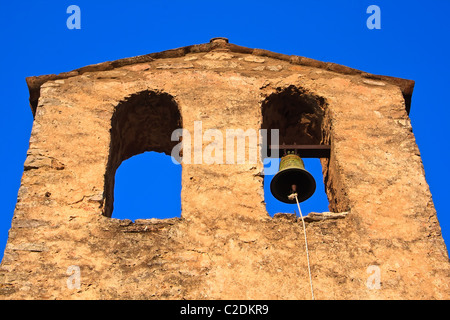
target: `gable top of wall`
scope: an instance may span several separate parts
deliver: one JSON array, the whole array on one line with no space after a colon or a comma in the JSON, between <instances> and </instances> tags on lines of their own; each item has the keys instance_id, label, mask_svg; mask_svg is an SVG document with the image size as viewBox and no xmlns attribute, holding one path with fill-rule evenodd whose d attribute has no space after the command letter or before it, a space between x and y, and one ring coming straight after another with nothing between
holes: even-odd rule
<instances>
[{"instance_id":1,"label":"gable top of wall","mask_svg":"<svg viewBox=\"0 0 450 320\"><path fill-rule=\"evenodd\" d=\"M245 47L230 43L227 38L219 37L211 39L209 43L199 44L138 56L111 61L90 65L67 72L64 72L57 75L53 74L27 77L26 80L29 90L30 96L30 106L34 115L40 94L40 89L41 85L48 81L70 78L88 72L106 71L125 66L142 63L151 62L158 59L175 58L182 57L188 54L203 53L214 51L222 51L238 53L270 58L285 61L291 64L312 67L342 74L359 76L368 79L383 81L399 87L403 93L407 113L410 113L411 99L415 82L411 80L388 76L372 74L342 65L330 62L324 62L305 57L294 55L288 55L269 51L262 49L254 49Z\"/></svg>"}]
</instances>

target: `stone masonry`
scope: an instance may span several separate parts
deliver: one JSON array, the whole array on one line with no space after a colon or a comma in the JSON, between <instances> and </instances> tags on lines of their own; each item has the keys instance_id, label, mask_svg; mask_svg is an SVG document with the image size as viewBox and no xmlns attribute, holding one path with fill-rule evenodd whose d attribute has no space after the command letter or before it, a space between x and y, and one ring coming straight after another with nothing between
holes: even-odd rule
<instances>
[{"instance_id":1,"label":"stone masonry","mask_svg":"<svg viewBox=\"0 0 450 320\"><path fill-rule=\"evenodd\" d=\"M178 142L170 140L173 130L182 127L194 133L194 121L202 121L202 129L280 129L280 142L331 145L331 156L321 160L330 209L339 219L322 219L320 214L311 214L306 225L315 299L450 299L450 264L408 115L414 81L370 74L341 65L234 45L220 37L208 43L88 66L70 72L28 78L31 108L35 117L27 157L5 254L0 267L0 299L311 299L301 219L288 214L268 215L264 204L263 163L224 164L184 163L182 169L181 218L161 220L153 219L131 221L112 218L115 171L123 160L146 151L169 153ZM371 265L379 269L380 288L368 286ZM68 286L71 265L78 268L80 284L75 288ZM202 150L211 142L203 140Z\"/></svg>"}]
</instances>

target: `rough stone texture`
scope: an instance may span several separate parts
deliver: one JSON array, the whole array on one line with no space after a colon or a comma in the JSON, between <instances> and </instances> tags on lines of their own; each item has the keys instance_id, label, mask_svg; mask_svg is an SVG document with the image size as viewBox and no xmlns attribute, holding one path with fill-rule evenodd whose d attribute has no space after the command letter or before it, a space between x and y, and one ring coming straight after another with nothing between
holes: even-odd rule
<instances>
[{"instance_id":1,"label":"rough stone texture","mask_svg":"<svg viewBox=\"0 0 450 320\"><path fill-rule=\"evenodd\" d=\"M408 115L414 81L369 74L344 66L233 45L222 40L90 66L62 74L28 78L30 101L35 116L28 154L5 254L0 269L0 299L310 299L310 290L302 224L298 217L286 214L268 215L265 208L261 162L236 164L182 164L182 215L181 219L128 221L111 218L115 169L128 157L149 150L169 153L176 142L170 141L172 130L179 126L194 132L194 121L202 120L202 130L280 128L282 141L298 136L298 143L322 143L331 145L331 158L321 160L331 213L311 214L306 225L315 299L450 299L450 264ZM381 289L367 287L368 267L373 265L380 267ZM68 266L80 267L81 285L79 289L68 289ZM210 143L203 140L203 149Z\"/></svg>"}]
</instances>

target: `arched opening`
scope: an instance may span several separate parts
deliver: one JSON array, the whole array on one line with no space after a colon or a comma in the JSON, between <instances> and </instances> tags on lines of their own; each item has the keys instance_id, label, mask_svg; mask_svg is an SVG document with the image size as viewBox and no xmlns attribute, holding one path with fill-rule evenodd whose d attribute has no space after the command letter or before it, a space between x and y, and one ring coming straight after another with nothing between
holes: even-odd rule
<instances>
[{"instance_id":1,"label":"arched opening","mask_svg":"<svg viewBox=\"0 0 450 320\"><path fill-rule=\"evenodd\" d=\"M263 116L262 129L278 129L280 136L280 143L284 143L288 145L296 144L301 145L314 145L321 144L323 139L323 122L325 102L323 98L309 93L302 89L294 86L290 86L283 89L279 88L276 92L268 96L262 104L262 118ZM268 135L269 141L270 145L270 135Z\"/></svg>"},{"instance_id":2,"label":"arched opening","mask_svg":"<svg viewBox=\"0 0 450 320\"><path fill-rule=\"evenodd\" d=\"M262 105L262 129L268 130L267 139L267 145L283 144L290 145L316 145L325 144L325 140L326 134L323 122L326 104L323 98L307 92L304 89L293 86L277 90L266 98ZM323 173L321 160L317 157L309 156L303 159L305 169L312 174L316 183L316 190L312 197L301 204L302 213L329 211L329 200L324 183ZM270 184L276 172L270 169L270 174L264 174L264 195L267 212L272 216L277 213L282 212L289 213L298 212L297 206L284 203L276 199L271 193ZM270 160L270 166L278 168L280 158L274 158L275 155L269 152ZM273 129L279 129L279 141L271 141L271 135L269 132ZM283 156L283 151L280 149L279 157ZM265 160L265 167L268 167L268 162Z\"/></svg>"},{"instance_id":3,"label":"arched opening","mask_svg":"<svg viewBox=\"0 0 450 320\"><path fill-rule=\"evenodd\" d=\"M125 160L130 159L131 163L136 162L144 162L143 166L148 174L147 179L151 180L151 186L157 186L159 177L155 176L155 172L161 173L162 162L154 161L158 158L150 154L131 160L131 157L150 151L166 154L167 159L163 162L171 161L170 155L173 147L179 142L171 140L171 135L174 130L182 127L181 115L177 104L172 96L166 93L150 91L143 91L127 98L118 104L111 120L111 134L110 151L105 178L105 202L104 215L110 217L114 215L114 193L116 178L116 171ZM173 202L181 202L181 196L178 191L181 187L181 178L171 182L166 174L166 182L172 183L174 187L167 191L173 193ZM144 198L139 201L151 201ZM146 216L150 218L156 216ZM180 216L176 214L171 216Z\"/></svg>"},{"instance_id":4,"label":"arched opening","mask_svg":"<svg viewBox=\"0 0 450 320\"><path fill-rule=\"evenodd\" d=\"M172 161L171 157L163 153L151 152L144 152L144 153L134 156L122 162L115 174L114 201L114 211L111 217L121 219L128 219L132 220L153 218L164 219L168 218L181 217L181 165L176 164Z\"/></svg>"}]
</instances>

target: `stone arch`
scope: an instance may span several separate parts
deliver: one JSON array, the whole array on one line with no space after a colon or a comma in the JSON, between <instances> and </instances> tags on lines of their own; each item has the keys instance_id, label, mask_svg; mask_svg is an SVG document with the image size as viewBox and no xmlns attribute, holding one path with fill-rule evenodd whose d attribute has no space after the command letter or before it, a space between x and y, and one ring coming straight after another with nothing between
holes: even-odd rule
<instances>
[{"instance_id":1,"label":"stone arch","mask_svg":"<svg viewBox=\"0 0 450 320\"><path fill-rule=\"evenodd\" d=\"M279 143L289 145L312 145L331 144L331 131L330 118L328 112L328 105L324 97L312 93L301 87L289 85L288 86L276 89L266 97L261 106L262 116L262 121L261 128L267 130L267 145L276 144L271 141L270 129L279 129ZM342 205L338 205L339 200L334 196L338 193L334 190L339 177L329 178L333 175L336 175L336 171L330 170L330 158L321 158L320 162L322 166L323 183L326 195L318 195L322 199L328 198L329 210L341 210ZM286 208L280 202L280 209ZM270 191L266 187L265 198L266 199L266 193ZM275 156L268 151L269 156ZM316 193L321 191L316 188ZM283 155L281 150L279 157ZM321 181L316 181L321 185Z\"/></svg>"},{"instance_id":2,"label":"stone arch","mask_svg":"<svg viewBox=\"0 0 450 320\"><path fill-rule=\"evenodd\" d=\"M290 85L283 88L278 88L272 93L268 95L261 105L262 111L262 129L279 129L279 143L289 145L295 144L300 145L316 145L323 144L331 146L330 156L326 158L321 158L322 172L325 190L329 204L329 210L333 212L341 212L348 211L350 207L349 201L347 195L347 189L344 182L345 178L339 168L338 160L335 156L333 149L333 134L332 117L330 113L331 108L328 104L325 97L312 93L301 87ZM267 134L267 145L271 145L270 134Z\"/></svg>"},{"instance_id":3,"label":"stone arch","mask_svg":"<svg viewBox=\"0 0 450 320\"><path fill-rule=\"evenodd\" d=\"M325 107L326 103L324 98L307 92L305 89L291 85L285 88L278 88L263 101L262 106L262 124L261 128L269 130L274 129L279 129L280 137L280 143L284 143L288 145L297 144L301 145L314 144L321 144L323 139ZM270 134L267 138L270 139Z\"/></svg>"},{"instance_id":4,"label":"stone arch","mask_svg":"<svg viewBox=\"0 0 450 320\"><path fill-rule=\"evenodd\" d=\"M146 90L131 95L123 100L117 105L111 118L110 141L110 147L108 160L105 177L105 205L103 214L108 217L111 217L113 210L115 174L117 169L124 160L147 151L152 151L164 153L170 156L172 148L179 142L175 141L171 141L171 135L174 130L182 127L182 120L180 111L178 105L173 96L164 92Z\"/></svg>"}]
</instances>

